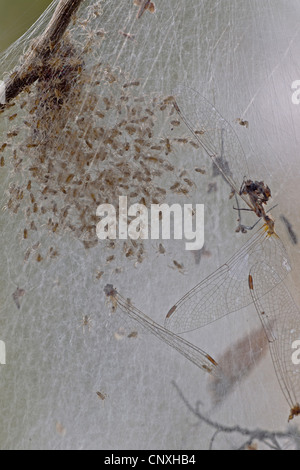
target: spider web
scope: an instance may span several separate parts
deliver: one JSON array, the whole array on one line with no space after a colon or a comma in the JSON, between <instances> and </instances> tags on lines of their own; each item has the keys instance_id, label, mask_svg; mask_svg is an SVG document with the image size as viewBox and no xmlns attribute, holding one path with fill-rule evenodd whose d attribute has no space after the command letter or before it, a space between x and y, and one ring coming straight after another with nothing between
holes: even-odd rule
<instances>
[{"instance_id":1,"label":"spider web","mask_svg":"<svg viewBox=\"0 0 300 470\"><path fill-rule=\"evenodd\" d=\"M228 317L202 331L194 332L187 338L214 356L234 357L234 348L244 337L247 347L247 374L234 370L236 380L233 388L230 375L218 386L218 396L211 396L205 375L150 336L140 335L137 326L116 313L110 314L102 289L109 281L139 308L162 325L167 311L182 295L235 253L249 236L234 233L237 216L229 199L230 190L220 176L215 176L209 159L191 144L192 137L182 124L178 125L167 99L178 85L187 85L197 90L214 105L233 127L243 147L249 172L267 182L279 207L274 210L278 231L294 263L291 287L297 283L298 249L292 243L285 225L280 223L279 215L284 214L299 234L297 212L299 163L297 129L299 125L299 110L291 101L291 83L298 78L298 1L282 1L189 0L185 2L155 0L156 13L146 12L137 20L138 7L131 1L107 1L85 0L35 84L22 92L0 118L3 165L0 169L1 193L1 229L2 237L0 291L1 298L0 339L6 341L7 365L0 368L3 426L0 432L1 448L110 448L208 448L210 436L205 425L201 431L192 428L170 382L174 379L192 401L201 400L204 411L210 410L223 423L274 429L285 426L287 409L262 341L253 342L251 334L260 326L254 307ZM104 201L116 205L119 195L129 195L128 205L138 202L205 203L205 250L201 253L187 253L183 242L164 242L164 255L155 241L99 243L93 230L97 206ZM24 62L24 57L47 26L59 2L55 0L28 32L1 55L0 62L1 78L5 79ZM231 437L218 444L226 448L238 445ZM25 291L17 306L13 296L20 288ZM248 120L249 128L238 125L237 118ZM244 220L256 221L248 214L243 214ZM183 266L180 273L173 261ZM100 401L97 391L107 398ZM233 391L228 394L227 379Z\"/></svg>"}]
</instances>

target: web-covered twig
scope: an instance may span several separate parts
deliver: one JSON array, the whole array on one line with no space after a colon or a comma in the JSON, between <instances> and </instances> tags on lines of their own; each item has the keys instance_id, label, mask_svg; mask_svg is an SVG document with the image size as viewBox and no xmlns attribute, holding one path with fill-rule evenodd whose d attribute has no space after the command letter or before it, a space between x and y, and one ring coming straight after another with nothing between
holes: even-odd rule
<instances>
[{"instance_id":1,"label":"web-covered twig","mask_svg":"<svg viewBox=\"0 0 300 470\"><path fill-rule=\"evenodd\" d=\"M260 443L269 448L275 450L283 450L283 443L281 439L286 443L298 448L299 440L299 431L295 428L290 427L290 432L274 431L274 432L261 429L258 428L253 430L241 427L240 425L230 426L224 425L209 418L199 410L199 402L194 406L189 402L177 384L173 381L172 383L181 399L190 412L201 422L211 427L215 431L210 441L210 449L211 451L217 436L221 434L229 435L232 434L239 435L247 439L235 450L247 450L245 449L254 450L254 443Z\"/></svg>"},{"instance_id":2,"label":"web-covered twig","mask_svg":"<svg viewBox=\"0 0 300 470\"><path fill-rule=\"evenodd\" d=\"M31 46L31 50L20 67L12 73L5 83L5 100L7 104L24 90L28 86L32 85L38 78L45 62L64 34L70 23L73 14L77 11L79 7L85 0L61 0L58 5L49 24L43 34L35 40L34 44ZM5 104L0 106L4 108Z\"/></svg>"}]
</instances>

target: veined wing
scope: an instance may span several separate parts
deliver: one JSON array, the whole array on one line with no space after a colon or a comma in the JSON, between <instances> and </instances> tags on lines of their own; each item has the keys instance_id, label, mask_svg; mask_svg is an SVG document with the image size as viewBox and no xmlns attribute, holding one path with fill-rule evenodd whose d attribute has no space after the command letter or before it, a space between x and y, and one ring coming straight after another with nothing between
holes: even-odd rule
<instances>
[{"instance_id":1,"label":"veined wing","mask_svg":"<svg viewBox=\"0 0 300 470\"><path fill-rule=\"evenodd\" d=\"M143 330L147 332L150 332L162 341L173 348L201 369L213 375L218 376L219 374L219 368L217 363L209 354L177 335L166 329L162 326L155 322L149 317L135 307L121 296L112 285L107 285L105 288L105 292L108 297L110 297L114 305L119 307L124 313L140 324Z\"/></svg>"},{"instance_id":2,"label":"veined wing","mask_svg":"<svg viewBox=\"0 0 300 470\"><path fill-rule=\"evenodd\" d=\"M280 284L280 279L277 272L273 270L273 266L266 263L258 263L252 267L249 277L249 285L252 298L268 339L273 363L278 380L284 395L290 407L290 413L289 420L300 413L300 368L299 353L294 349L300 349L300 312L284 282ZM265 296L262 287L262 282L266 277L270 286L274 286Z\"/></svg>"},{"instance_id":3,"label":"veined wing","mask_svg":"<svg viewBox=\"0 0 300 470\"><path fill-rule=\"evenodd\" d=\"M233 189L239 194L242 185L245 178L249 176L249 172L244 152L238 137L231 126L209 102L196 91L190 87L180 86L174 90L173 95L175 99L174 104L175 109L194 137L212 160L217 167L224 178ZM246 204L252 208L246 195L241 195Z\"/></svg>"},{"instance_id":4,"label":"veined wing","mask_svg":"<svg viewBox=\"0 0 300 470\"><path fill-rule=\"evenodd\" d=\"M165 322L165 327L173 331L182 333L202 327L232 312L237 311L252 303L252 298L248 284L248 278L251 267L260 261L270 263L277 274L278 283L282 281L291 269L286 251L283 244L276 234L268 235L265 225L250 238L246 244L226 263L184 295L168 312ZM267 278L261 280L261 292L265 293L273 288L273 283Z\"/></svg>"}]
</instances>

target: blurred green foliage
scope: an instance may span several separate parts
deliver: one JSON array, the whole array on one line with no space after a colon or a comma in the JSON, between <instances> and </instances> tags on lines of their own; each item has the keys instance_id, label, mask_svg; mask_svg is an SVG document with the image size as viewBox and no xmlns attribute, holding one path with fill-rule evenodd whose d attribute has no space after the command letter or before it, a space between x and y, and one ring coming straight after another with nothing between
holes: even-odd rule
<instances>
[{"instance_id":1,"label":"blurred green foliage","mask_svg":"<svg viewBox=\"0 0 300 470\"><path fill-rule=\"evenodd\" d=\"M7 47L21 36L38 18L52 1L50 0L0 0L0 52L4 51Z\"/></svg>"}]
</instances>

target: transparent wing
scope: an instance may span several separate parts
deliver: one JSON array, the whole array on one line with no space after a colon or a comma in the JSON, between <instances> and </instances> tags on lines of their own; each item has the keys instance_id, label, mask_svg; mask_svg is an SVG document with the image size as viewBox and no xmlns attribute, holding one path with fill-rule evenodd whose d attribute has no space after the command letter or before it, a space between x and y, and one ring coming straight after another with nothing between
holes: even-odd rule
<instances>
[{"instance_id":1,"label":"transparent wing","mask_svg":"<svg viewBox=\"0 0 300 470\"><path fill-rule=\"evenodd\" d=\"M200 145L204 149L229 185L239 194L243 182L249 175L245 154L238 138L232 127L209 102L196 91L188 87L180 86L175 89L173 93L175 100L174 106L179 115ZM247 196L241 196L247 204L248 204Z\"/></svg>"},{"instance_id":2,"label":"transparent wing","mask_svg":"<svg viewBox=\"0 0 300 470\"><path fill-rule=\"evenodd\" d=\"M165 322L165 327L176 332L185 332L202 327L232 312L237 311L252 303L252 298L248 284L248 278L251 267L262 260L273 265L274 272L278 274L278 283L282 281L291 269L286 251L281 241L275 234L270 236L265 232L263 227L226 263L184 295L168 312ZM273 286L269 279L260 276L261 290L264 293L268 292Z\"/></svg>"},{"instance_id":3,"label":"transparent wing","mask_svg":"<svg viewBox=\"0 0 300 470\"><path fill-rule=\"evenodd\" d=\"M295 415L295 411L300 401L300 367L299 360L300 354L296 349L300 350L300 312L285 284L281 283L277 272L274 270L272 265L265 263L259 263L252 267L250 274L252 277L252 287L250 290L252 298L268 339L272 358L276 374L282 390L291 408L291 413ZM268 279L268 283L274 287L265 296L260 280L265 277Z\"/></svg>"},{"instance_id":4,"label":"transparent wing","mask_svg":"<svg viewBox=\"0 0 300 470\"><path fill-rule=\"evenodd\" d=\"M144 331L150 332L162 341L176 350L186 358L192 362L198 367L211 374L217 376L219 375L219 368L217 363L209 354L182 338L176 335L162 326L155 322L150 318L131 304L115 291L113 299L124 313L139 323Z\"/></svg>"}]
</instances>

